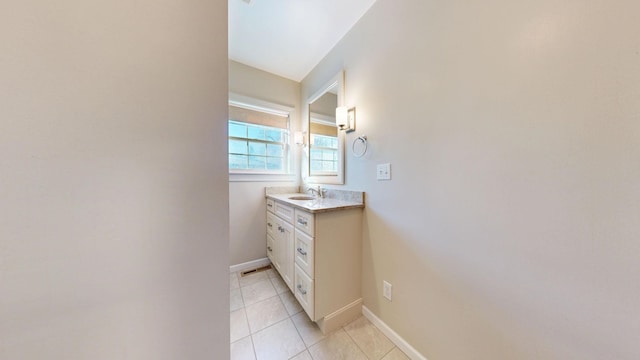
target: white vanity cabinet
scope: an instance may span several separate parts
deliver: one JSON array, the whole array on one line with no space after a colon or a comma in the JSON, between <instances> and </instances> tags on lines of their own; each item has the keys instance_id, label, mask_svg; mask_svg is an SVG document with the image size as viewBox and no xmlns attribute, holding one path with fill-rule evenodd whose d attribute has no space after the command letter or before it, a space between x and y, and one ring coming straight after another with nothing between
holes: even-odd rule
<instances>
[{"instance_id":1,"label":"white vanity cabinet","mask_svg":"<svg viewBox=\"0 0 640 360\"><path fill-rule=\"evenodd\" d=\"M324 333L330 332L361 315L362 296L361 291L362 237L362 208L339 208L314 212L301 207L288 205L272 199L267 199L274 202L272 207L267 206L267 247L272 242L275 255L268 255L274 265L283 277L293 274L290 288L311 320L315 321ZM293 227L290 245L285 241L277 241L279 221L289 224L289 218ZM270 222L275 229L276 236L270 235ZM287 208L293 209L290 214ZM278 213L279 208L285 209ZM280 244L286 248L279 248Z\"/></svg>"},{"instance_id":2,"label":"white vanity cabinet","mask_svg":"<svg viewBox=\"0 0 640 360\"><path fill-rule=\"evenodd\" d=\"M267 204L267 255L270 260L289 288L293 290L294 268L294 257L293 253L294 235L294 228L292 224L294 211L292 207L268 199Z\"/></svg>"}]
</instances>

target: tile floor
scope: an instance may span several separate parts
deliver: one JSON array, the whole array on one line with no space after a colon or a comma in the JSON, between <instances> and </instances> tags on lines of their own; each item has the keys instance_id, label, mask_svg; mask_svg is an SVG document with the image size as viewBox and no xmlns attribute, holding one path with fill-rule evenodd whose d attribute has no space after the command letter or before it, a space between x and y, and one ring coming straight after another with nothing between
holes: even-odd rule
<instances>
[{"instance_id":1,"label":"tile floor","mask_svg":"<svg viewBox=\"0 0 640 360\"><path fill-rule=\"evenodd\" d=\"M272 269L243 277L236 273L230 274L230 328L231 342L230 347L232 360L337 360L341 359L386 360L408 360L409 358L403 353L384 335L365 318L361 317L338 330L325 336L308 317L277 272Z\"/></svg>"}]
</instances>

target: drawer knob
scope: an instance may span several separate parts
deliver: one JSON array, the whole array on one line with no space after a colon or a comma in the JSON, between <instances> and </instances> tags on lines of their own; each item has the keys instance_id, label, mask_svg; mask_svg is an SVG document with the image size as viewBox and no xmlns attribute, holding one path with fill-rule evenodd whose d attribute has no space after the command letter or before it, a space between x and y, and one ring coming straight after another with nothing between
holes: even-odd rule
<instances>
[{"instance_id":1,"label":"drawer knob","mask_svg":"<svg viewBox=\"0 0 640 360\"><path fill-rule=\"evenodd\" d=\"M306 226L308 224L306 220L302 218L298 218L298 222L301 226L302 225Z\"/></svg>"},{"instance_id":2,"label":"drawer knob","mask_svg":"<svg viewBox=\"0 0 640 360\"><path fill-rule=\"evenodd\" d=\"M274 250L270 247L271 246L267 247L268 251L272 252Z\"/></svg>"},{"instance_id":3,"label":"drawer knob","mask_svg":"<svg viewBox=\"0 0 640 360\"><path fill-rule=\"evenodd\" d=\"M272 228L272 223L268 223L267 225L271 228Z\"/></svg>"},{"instance_id":4,"label":"drawer knob","mask_svg":"<svg viewBox=\"0 0 640 360\"><path fill-rule=\"evenodd\" d=\"M302 254L300 255L306 256L307 254L307 252L303 251L303 249L299 247L300 248L297 248L298 253Z\"/></svg>"},{"instance_id":5,"label":"drawer knob","mask_svg":"<svg viewBox=\"0 0 640 360\"><path fill-rule=\"evenodd\" d=\"M306 295L307 293L307 291L302 289L302 285L300 284L298 284L297 287L298 291L303 295Z\"/></svg>"}]
</instances>

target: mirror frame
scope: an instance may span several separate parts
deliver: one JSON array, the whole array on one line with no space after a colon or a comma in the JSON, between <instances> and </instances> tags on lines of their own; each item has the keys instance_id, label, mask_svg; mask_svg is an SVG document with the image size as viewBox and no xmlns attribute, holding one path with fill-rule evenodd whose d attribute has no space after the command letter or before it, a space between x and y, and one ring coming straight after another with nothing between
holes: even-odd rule
<instances>
[{"instance_id":1,"label":"mirror frame","mask_svg":"<svg viewBox=\"0 0 640 360\"><path fill-rule=\"evenodd\" d=\"M345 154L345 132L338 129L338 168L337 175L311 175L310 162L310 145L306 149L306 176L307 174L306 182L314 184L344 184ZM310 105L324 95L327 91L335 86L337 94L337 107L343 106L344 102L344 70L342 70L334 76L318 90L311 95L307 100L306 104L307 110L307 126L306 143L310 144L310 132L311 112Z\"/></svg>"}]
</instances>

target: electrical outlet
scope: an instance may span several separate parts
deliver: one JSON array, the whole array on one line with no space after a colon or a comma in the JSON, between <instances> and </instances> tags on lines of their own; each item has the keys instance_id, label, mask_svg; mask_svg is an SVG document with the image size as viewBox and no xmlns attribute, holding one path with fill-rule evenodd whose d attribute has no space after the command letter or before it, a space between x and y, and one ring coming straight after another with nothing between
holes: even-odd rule
<instances>
[{"instance_id":1,"label":"electrical outlet","mask_svg":"<svg viewBox=\"0 0 640 360\"><path fill-rule=\"evenodd\" d=\"M381 164L377 165L377 180L391 180L391 166L390 162L385 164Z\"/></svg>"},{"instance_id":2,"label":"electrical outlet","mask_svg":"<svg viewBox=\"0 0 640 360\"><path fill-rule=\"evenodd\" d=\"M387 300L392 301L392 285L388 282L383 280L383 295Z\"/></svg>"}]
</instances>

